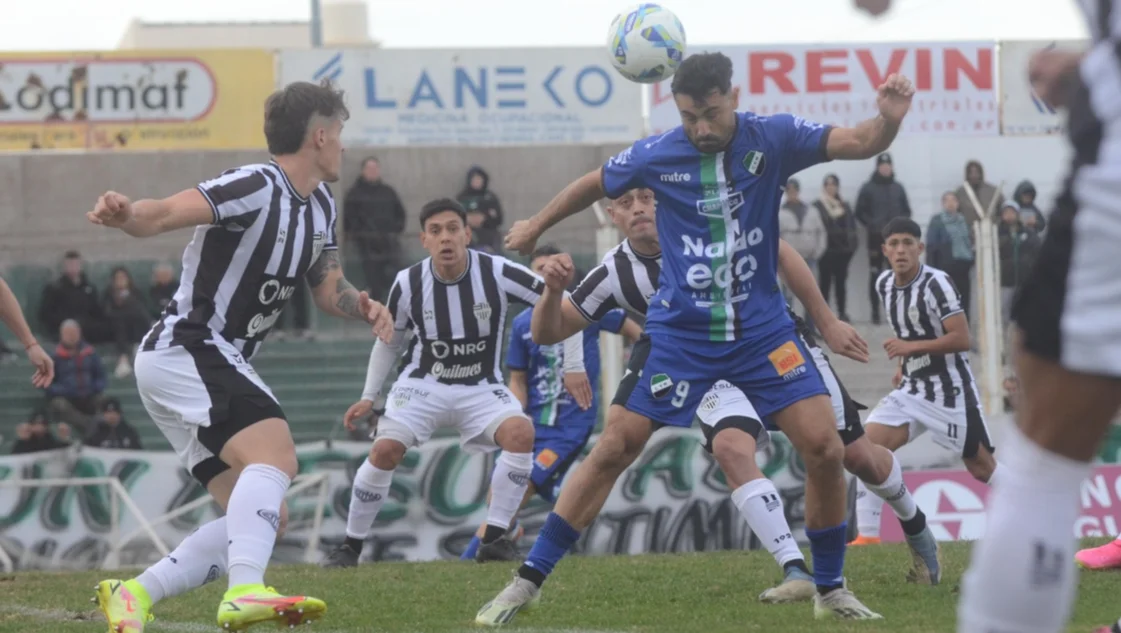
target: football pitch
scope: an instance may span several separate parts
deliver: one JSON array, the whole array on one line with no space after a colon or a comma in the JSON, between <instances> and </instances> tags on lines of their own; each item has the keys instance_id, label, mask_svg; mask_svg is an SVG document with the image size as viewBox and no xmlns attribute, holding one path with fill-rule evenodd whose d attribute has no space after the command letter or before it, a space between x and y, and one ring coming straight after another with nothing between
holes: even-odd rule
<instances>
[{"instance_id":1,"label":"football pitch","mask_svg":"<svg viewBox=\"0 0 1121 633\"><path fill-rule=\"evenodd\" d=\"M621 632L686 633L832 631L883 631L917 633L954 633L957 586L968 559L968 544L943 544L946 574L940 587L919 587L903 581L910 559L904 546L890 545L850 548L846 565L850 586L868 606L886 616L882 622L815 622L810 604L766 605L757 602L758 594L780 578L776 567L766 552L727 552L674 555L571 557L565 560L546 584L539 608L521 613L505 630L533 633L608 633ZM327 617L301 630L325 633L441 633L483 630L472 623L476 610L506 585L514 565L457 562L367 564L355 569L327 571L307 566L275 567L267 578L281 592L310 594L327 600ZM106 574L97 572L65 573L18 573L0 577L0 633L55 632L63 633L106 632L107 626L89 602L94 584ZM148 631L185 633L219 631L213 620L225 583L221 581L197 591L159 603ZM1070 631L1086 633L1121 616L1121 574L1082 571L1079 599ZM250 631L276 630L270 625L259 625Z\"/></svg>"}]
</instances>

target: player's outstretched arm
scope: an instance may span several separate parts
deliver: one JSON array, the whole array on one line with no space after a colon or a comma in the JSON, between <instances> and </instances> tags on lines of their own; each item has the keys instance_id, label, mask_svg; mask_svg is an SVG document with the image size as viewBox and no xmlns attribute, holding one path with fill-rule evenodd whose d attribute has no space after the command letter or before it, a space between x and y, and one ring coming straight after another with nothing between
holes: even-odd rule
<instances>
[{"instance_id":1,"label":"player's outstretched arm","mask_svg":"<svg viewBox=\"0 0 1121 633\"><path fill-rule=\"evenodd\" d=\"M35 369L32 379L34 386L38 388L45 388L52 383L54 375L54 367L52 359L39 344L31 331L16 297L4 279L0 278L0 319L16 336L25 349L29 359Z\"/></svg>"},{"instance_id":2,"label":"player's outstretched arm","mask_svg":"<svg viewBox=\"0 0 1121 633\"><path fill-rule=\"evenodd\" d=\"M791 290L807 309L812 319L832 351L860 362L869 362L868 345L851 326L843 322L832 312L823 296L811 270L799 253L784 240L779 240L779 270Z\"/></svg>"},{"instance_id":3,"label":"player's outstretched arm","mask_svg":"<svg viewBox=\"0 0 1121 633\"><path fill-rule=\"evenodd\" d=\"M588 322L565 297L565 290L574 277L575 269L570 257L566 255L559 255L551 258L542 269L542 276L545 282L545 288L533 310L530 329L534 342L540 345L552 345L569 339L587 327Z\"/></svg>"},{"instance_id":4,"label":"player's outstretched arm","mask_svg":"<svg viewBox=\"0 0 1121 633\"><path fill-rule=\"evenodd\" d=\"M95 224L119 229L134 237L149 237L183 228L209 224L215 220L214 210L210 203L196 187L162 199L144 199L133 202L124 195L111 191L100 196L93 210L86 215L89 221Z\"/></svg>"},{"instance_id":5,"label":"player's outstretched arm","mask_svg":"<svg viewBox=\"0 0 1121 633\"><path fill-rule=\"evenodd\" d=\"M389 340L393 330L393 318L383 305L370 299L365 292L360 292L344 277L337 250L325 250L311 266L305 276L312 291L314 300L318 308L328 314L342 318L364 321L373 325L375 335L385 341Z\"/></svg>"},{"instance_id":6,"label":"player's outstretched arm","mask_svg":"<svg viewBox=\"0 0 1121 633\"><path fill-rule=\"evenodd\" d=\"M828 159L858 160L871 158L887 150L897 135L903 120L910 107L915 88L905 76L893 74L879 87L877 97L878 116L863 122L852 128L833 128L830 132L826 147L826 154Z\"/></svg>"},{"instance_id":7,"label":"player's outstretched arm","mask_svg":"<svg viewBox=\"0 0 1121 633\"><path fill-rule=\"evenodd\" d=\"M529 255L535 247L536 242L545 231L566 218L586 209L605 196L600 170L597 169L574 181L553 198L544 208L530 219L515 222L506 236L505 245L507 249L517 251L524 255Z\"/></svg>"}]
</instances>

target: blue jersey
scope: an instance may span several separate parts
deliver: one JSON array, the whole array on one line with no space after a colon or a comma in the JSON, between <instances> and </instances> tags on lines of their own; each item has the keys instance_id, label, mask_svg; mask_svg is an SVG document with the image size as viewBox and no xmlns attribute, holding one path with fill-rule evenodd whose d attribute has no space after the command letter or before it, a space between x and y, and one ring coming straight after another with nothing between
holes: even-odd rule
<instances>
[{"instance_id":1,"label":"blue jersey","mask_svg":"<svg viewBox=\"0 0 1121 633\"><path fill-rule=\"evenodd\" d=\"M766 338L792 325L777 281L778 219L782 189L790 176L808 167L827 161L825 148L830 128L787 114L763 116L737 112L737 128L727 150L709 155L699 151L687 138L682 127L639 141L607 162L601 172L607 197L615 198L636 187L653 189L657 202L656 224L662 248L663 265L657 293L651 298L645 329L649 333L712 341Z\"/></svg>"},{"instance_id":2,"label":"blue jersey","mask_svg":"<svg viewBox=\"0 0 1121 633\"><path fill-rule=\"evenodd\" d=\"M527 372L528 404L526 411L536 425L551 427L569 427L585 430L595 425L597 420L600 370L599 331L620 332L625 320L625 313L619 309L611 311L601 321L590 323L584 331L584 364L594 397L592 406L586 411L579 408L563 387L563 343L543 346L533 342L530 330L532 310L528 308L514 318L505 364L509 369Z\"/></svg>"}]
</instances>

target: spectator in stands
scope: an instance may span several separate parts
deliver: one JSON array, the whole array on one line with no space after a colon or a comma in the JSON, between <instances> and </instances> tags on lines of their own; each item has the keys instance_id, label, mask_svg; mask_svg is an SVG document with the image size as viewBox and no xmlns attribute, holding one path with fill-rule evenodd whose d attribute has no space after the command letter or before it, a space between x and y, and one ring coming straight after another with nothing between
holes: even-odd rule
<instances>
[{"instance_id":1,"label":"spectator in stands","mask_svg":"<svg viewBox=\"0 0 1121 633\"><path fill-rule=\"evenodd\" d=\"M827 303L830 298L831 288L835 287L837 311L840 319L846 322L850 321L847 311L847 276L852 257L858 247L859 238L855 216L849 204L841 198L839 188L839 178L834 174L828 174L823 181L823 191L821 196L814 204L825 228L827 237L827 244L825 252L818 264L818 274L819 286Z\"/></svg>"},{"instance_id":2,"label":"spectator in stands","mask_svg":"<svg viewBox=\"0 0 1121 633\"><path fill-rule=\"evenodd\" d=\"M955 192L945 192L941 198L942 210L932 218L927 228L926 245L926 263L947 273L955 284L962 296L961 304L968 320L970 315L971 295L971 273L975 259L974 246L971 235L971 228L960 211L960 200Z\"/></svg>"},{"instance_id":3,"label":"spectator in stands","mask_svg":"<svg viewBox=\"0 0 1121 633\"><path fill-rule=\"evenodd\" d=\"M827 235L820 214L810 208L800 197L800 182L790 177L785 186L785 199L778 214L780 237L792 245L807 263L812 271L817 275L817 263L827 248ZM792 301L793 295L788 288L784 286L784 292L788 302Z\"/></svg>"},{"instance_id":4,"label":"spectator in stands","mask_svg":"<svg viewBox=\"0 0 1121 633\"><path fill-rule=\"evenodd\" d=\"M69 251L64 255L62 275L43 289L38 315L40 323L49 337L53 336L60 331L60 327L64 320L72 319L78 321L85 332L87 340L97 343L105 342L111 338L107 335L103 311L96 288L88 279L84 271L81 256L77 251Z\"/></svg>"},{"instance_id":5,"label":"spectator in stands","mask_svg":"<svg viewBox=\"0 0 1121 633\"><path fill-rule=\"evenodd\" d=\"M905 188L895 178L891 154L883 153L876 160L876 170L868 181L861 187L856 201L855 216L866 228L868 240L867 247L869 258L869 296L873 323L878 325L880 321L880 299L875 287L875 281L886 266L882 248L883 244L882 229L895 217L911 217L912 214Z\"/></svg>"},{"instance_id":6,"label":"spectator in stands","mask_svg":"<svg viewBox=\"0 0 1121 633\"><path fill-rule=\"evenodd\" d=\"M32 413L27 422L19 424L16 428L16 435L17 439L12 448L12 454L25 454L52 450L69 446L70 430L69 426L64 423L57 425L58 434L57 438L51 431L47 414L43 409L38 409Z\"/></svg>"},{"instance_id":7,"label":"spectator in stands","mask_svg":"<svg viewBox=\"0 0 1121 633\"><path fill-rule=\"evenodd\" d=\"M1015 202L1009 201L1004 204L1001 214L1001 223L998 228L998 235L1001 281L1001 309L1002 321L1006 330L1010 322L1010 309L1015 293L1027 278L1042 246L1042 240L1037 231L1020 221L1025 217L1034 224L1035 214L1030 210L1024 213Z\"/></svg>"},{"instance_id":8,"label":"spectator in stands","mask_svg":"<svg viewBox=\"0 0 1121 633\"><path fill-rule=\"evenodd\" d=\"M472 230L472 240L471 247L491 253L497 253L501 251L502 237L499 230L503 222L503 213L499 198L489 187L489 174L479 166L472 166L467 173L466 185L456 198L468 212L468 223Z\"/></svg>"},{"instance_id":9,"label":"spectator in stands","mask_svg":"<svg viewBox=\"0 0 1121 633\"><path fill-rule=\"evenodd\" d=\"M153 312L152 317L157 319L173 298L175 293L178 289L178 282L175 278L175 271L171 264L165 262L157 265L153 271L153 280L149 290L149 305Z\"/></svg>"},{"instance_id":10,"label":"spectator in stands","mask_svg":"<svg viewBox=\"0 0 1121 633\"><path fill-rule=\"evenodd\" d=\"M67 320L60 326L59 343L52 355L55 366L55 381L47 388L48 402L48 411L53 419L78 427L84 437L90 419L97 411L107 384L107 377L103 363L95 349L83 340L81 326L75 320Z\"/></svg>"},{"instance_id":11,"label":"spectator in stands","mask_svg":"<svg viewBox=\"0 0 1121 633\"><path fill-rule=\"evenodd\" d=\"M346 242L360 258L369 294L375 301L385 301L397 271L402 267L400 237L406 226L406 211L395 189L384 182L381 175L379 160L374 157L368 157L363 162L360 176L346 194L344 202L343 227Z\"/></svg>"},{"instance_id":12,"label":"spectator in stands","mask_svg":"<svg viewBox=\"0 0 1121 633\"><path fill-rule=\"evenodd\" d=\"M115 398L109 398L104 400L100 408L100 414L94 422L91 432L87 435L84 444L87 446L103 448L141 450L141 443L138 432L123 418L120 402Z\"/></svg>"},{"instance_id":13,"label":"spectator in stands","mask_svg":"<svg viewBox=\"0 0 1121 633\"><path fill-rule=\"evenodd\" d=\"M115 376L122 379L131 373L131 360L137 346L153 322L150 310L137 290L130 273L125 267L118 267L113 270L102 304L106 319L113 333L113 341L117 355Z\"/></svg>"},{"instance_id":14,"label":"spectator in stands","mask_svg":"<svg viewBox=\"0 0 1121 633\"><path fill-rule=\"evenodd\" d=\"M1042 234L1046 226L1046 217L1035 203L1037 192L1033 183L1029 180L1023 180L1016 188L1013 195L1014 201L1018 204L1020 209L1021 221L1026 226L1029 224L1025 217L1030 215L1034 217L1031 225L1038 233Z\"/></svg>"},{"instance_id":15,"label":"spectator in stands","mask_svg":"<svg viewBox=\"0 0 1121 633\"><path fill-rule=\"evenodd\" d=\"M1004 199L1003 195L995 185L985 181L983 165L977 160L971 160L966 163L965 172L966 183L958 187L956 192L960 205L960 211L971 228L992 205L993 212L991 219L995 222L999 222L1000 210L1003 205ZM969 193L974 195L981 206L980 210L976 207Z\"/></svg>"}]
</instances>

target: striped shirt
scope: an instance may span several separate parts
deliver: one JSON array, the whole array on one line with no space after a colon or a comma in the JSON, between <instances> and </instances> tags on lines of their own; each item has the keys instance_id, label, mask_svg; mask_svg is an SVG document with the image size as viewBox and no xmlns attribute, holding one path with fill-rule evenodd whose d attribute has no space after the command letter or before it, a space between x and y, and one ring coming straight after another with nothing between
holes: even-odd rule
<instances>
[{"instance_id":1,"label":"striped shirt","mask_svg":"<svg viewBox=\"0 0 1121 633\"><path fill-rule=\"evenodd\" d=\"M247 360L253 357L303 277L322 252L337 249L335 233L336 205L329 188L321 183L308 199L298 194L279 165L273 162L237 167L197 186L214 211L212 224L195 227L194 236L183 252L180 287L141 345L144 350L205 344L209 339L222 338L235 346Z\"/></svg>"},{"instance_id":2,"label":"striped shirt","mask_svg":"<svg viewBox=\"0 0 1121 633\"><path fill-rule=\"evenodd\" d=\"M923 265L914 279L904 287L894 284L894 273L890 269L882 273L877 280L876 287L888 319L897 337L904 341L936 340L946 334L944 320L963 312L960 294L948 275L939 269ZM950 354L923 354L905 358L903 366L903 378L899 389L946 408L961 409L978 405L977 391L968 356L964 351Z\"/></svg>"},{"instance_id":3,"label":"striped shirt","mask_svg":"<svg viewBox=\"0 0 1121 633\"><path fill-rule=\"evenodd\" d=\"M509 304L513 301L534 306L544 291L544 281L527 268L505 258L470 249L467 268L457 280L443 281L434 274L431 257L399 272L391 289L386 307L393 316L399 342L412 333L399 375L438 383L459 385L502 384L501 362Z\"/></svg>"}]
</instances>

